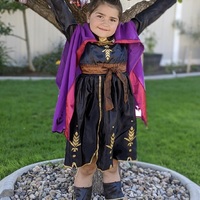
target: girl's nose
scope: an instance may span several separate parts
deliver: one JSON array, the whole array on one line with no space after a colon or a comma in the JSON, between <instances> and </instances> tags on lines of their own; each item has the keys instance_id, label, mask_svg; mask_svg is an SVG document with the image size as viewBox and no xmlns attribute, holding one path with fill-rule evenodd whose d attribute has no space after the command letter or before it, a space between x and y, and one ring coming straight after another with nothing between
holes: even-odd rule
<instances>
[{"instance_id":1,"label":"girl's nose","mask_svg":"<svg viewBox=\"0 0 200 200\"><path fill-rule=\"evenodd\" d=\"M105 26L109 26L109 20L105 19L103 21L103 25Z\"/></svg>"}]
</instances>

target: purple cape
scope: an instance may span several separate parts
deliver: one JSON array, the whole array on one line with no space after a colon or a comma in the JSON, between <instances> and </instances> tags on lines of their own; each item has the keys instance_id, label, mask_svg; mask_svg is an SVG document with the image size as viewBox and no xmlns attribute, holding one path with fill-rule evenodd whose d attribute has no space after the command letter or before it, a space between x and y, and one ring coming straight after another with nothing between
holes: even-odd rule
<instances>
[{"instance_id":1,"label":"purple cape","mask_svg":"<svg viewBox=\"0 0 200 200\"><path fill-rule=\"evenodd\" d=\"M57 75L56 82L59 88L59 94L54 115L52 131L55 132L63 132L65 129L65 135L69 140L69 126L73 113L74 109L75 95L75 82L77 77L81 72L79 65L79 61L87 43L90 42L96 42L96 39L90 29L88 24L86 23L83 25L77 25L77 26L69 42L67 42L63 51L61 61ZM134 23L132 21L125 23L120 23L118 27L114 36L116 43L121 43L128 44L128 54L127 71L129 75L130 80L137 106L136 107L145 123L147 122L146 109L145 87L144 80L143 70L141 62L141 56L143 52L144 48L142 44L139 39Z\"/></svg>"}]
</instances>

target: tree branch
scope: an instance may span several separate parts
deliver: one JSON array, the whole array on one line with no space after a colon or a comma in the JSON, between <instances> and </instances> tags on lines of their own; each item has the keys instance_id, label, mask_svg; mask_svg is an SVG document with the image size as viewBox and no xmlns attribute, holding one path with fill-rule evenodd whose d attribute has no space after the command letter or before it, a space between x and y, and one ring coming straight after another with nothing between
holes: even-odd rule
<instances>
[{"instance_id":1,"label":"tree branch","mask_svg":"<svg viewBox=\"0 0 200 200\"><path fill-rule=\"evenodd\" d=\"M13 34L9 34L9 35L17 38L22 40L26 41L26 39L20 36Z\"/></svg>"}]
</instances>

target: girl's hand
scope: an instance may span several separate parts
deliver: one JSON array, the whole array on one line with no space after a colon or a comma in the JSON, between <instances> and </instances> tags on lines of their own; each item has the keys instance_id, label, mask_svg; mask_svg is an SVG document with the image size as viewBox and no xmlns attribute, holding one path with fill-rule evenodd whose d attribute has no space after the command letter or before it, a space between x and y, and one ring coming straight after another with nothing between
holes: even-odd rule
<instances>
[{"instance_id":1,"label":"girl's hand","mask_svg":"<svg viewBox=\"0 0 200 200\"><path fill-rule=\"evenodd\" d=\"M81 6L82 6L88 2L88 0L72 0L69 2L78 6L78 7Z\"/></svg>"},{"instance_id":2,"label":"girl's hand","mask_svg":"<svg viewBox=\"0 0 200 200\"><path fill-rule=\"evenodd\" d=\"M19 3L26 4L28 0L19 0Z\"/></svg>"}]
</instances>

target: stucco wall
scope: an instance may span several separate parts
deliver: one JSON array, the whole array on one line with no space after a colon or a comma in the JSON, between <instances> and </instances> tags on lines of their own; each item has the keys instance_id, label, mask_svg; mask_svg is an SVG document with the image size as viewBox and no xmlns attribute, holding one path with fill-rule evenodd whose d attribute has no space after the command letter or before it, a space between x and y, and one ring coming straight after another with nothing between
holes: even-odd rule
<instances>
[{"instance_id":1,"label":"stucco wall","mask_svg":"<svg viewBox=\"0 0 200 200\"><path fill-rule=\"evenodd\" d=\"M178 4L174 6L169 10L154 23L147 28L156 33L156 38L158 42L155 49L155 52L163 53L163 57L162 62L163 65L172 63L183 62L187 62L187 48L189 43L190 45L192 41L187 37L179 35L176 30L171 26L173 22L177 16L177 12L179 12L179 17L187 24L192 24L193 27L195 27L200 16L200 1L194 0L183 0L183 5L182 3L181 8L177 9ZM63 35L52 25L48 22L29 9L27 11L28 22L29 36L30 34L31 51L34 56L52 51L59 43L64 43L65 39ZM6 42L6 46L10 49L10 56L12 57L14 65L25 65L27 60L26 55L26 49L25 42L15 37L9 36L1 37L0 40L4 40ZM13 25L14 34L19 36L24 37L23 21L22 12L17 12L10 15L6 13L2 15L2 19L5 23L9 23ZM200 45L196 42L193 48L195 50L193 54L193 63L200 63ZM140 1L137 0L123 0L123 6L125 10L127 8ZM145 40L143 34L141 34L141 41Z\"/></svg>"},{"instance_id":2,"label":"stucco wall","mask_svg":"<svg viewBox=\"0 0 200 200\"><path fill-rule=\"evenodd\" d=\"M65 37L51 24L41 17L32 11L33 10L28 9L27 12L28 29L29 33L31 50L33 57L40 54L45 54L43 53L51 52L61 41L62 43L65 41ZM10 55L12 57L14 66L15 65L26 65L27 60L26 47L26 43L22 40L12 36L8 36L4 37L1 37L1 40L4 40L6 43L6 45L9 49ZM24 30L22 13L20 12L16 12L16 13L9 15L10 14L5 14L2 16L2 20L13 25L13 34L20 36L24 38Z\"/></svg>"},{"instance_id":3,"label":"stucco wall","mask_svg":"<svg viewBox=\"0 0 200 200\"><path fill-rule=\"evenodd\" d=\"M199 22L200 16L200 1L198 0L183 0L184 2L182 9L182 20L187 28L187 31L192 31L190 32L198 31L200 35L200 20ZM189 51L190 47L191 47L192 53L192 63L200 63L200 40L196 41L192 39L192 38L185 35L181 35L180 38L180 46L179 57L182 61L186 62L188 61Z\"/></svg>"}]
</instances>

